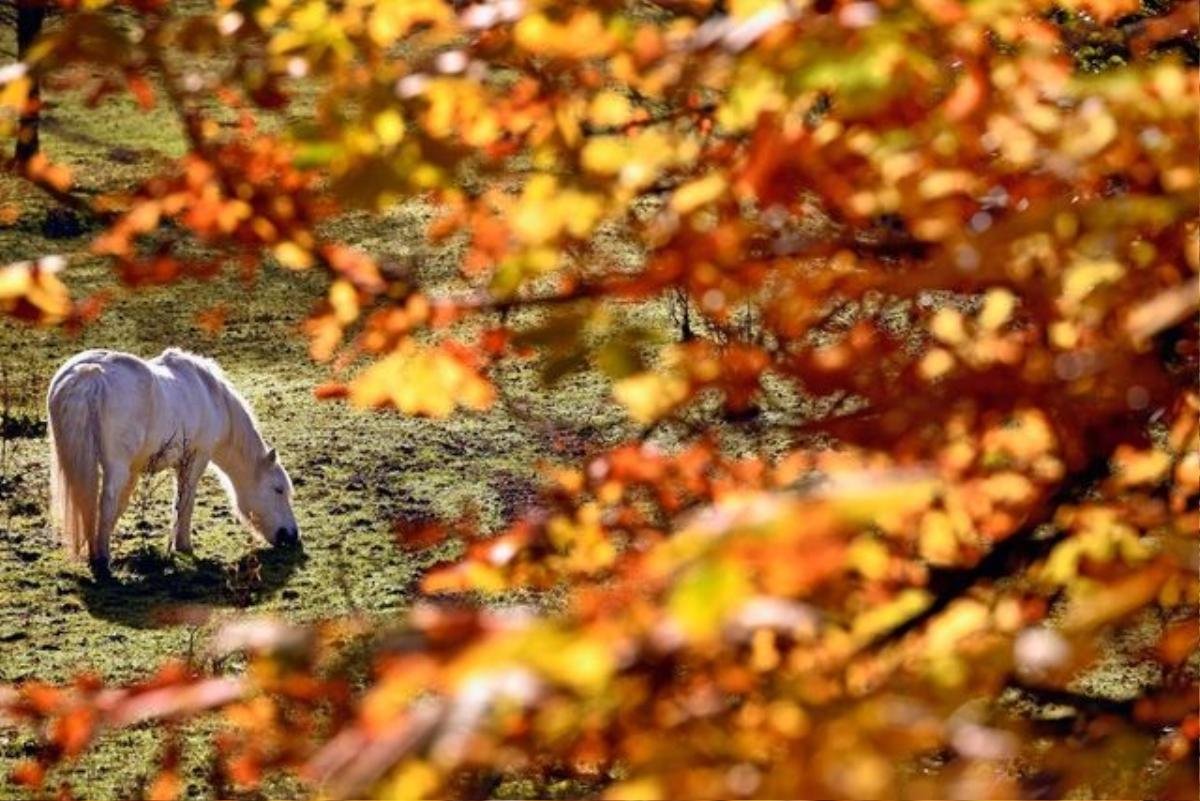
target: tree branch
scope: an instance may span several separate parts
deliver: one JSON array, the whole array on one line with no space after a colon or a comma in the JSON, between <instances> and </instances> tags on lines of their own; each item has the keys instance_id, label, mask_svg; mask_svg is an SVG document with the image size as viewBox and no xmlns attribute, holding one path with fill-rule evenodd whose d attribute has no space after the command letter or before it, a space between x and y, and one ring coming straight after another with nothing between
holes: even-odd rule
<instances>
[{"instance_id":1,"label":"tree branch","mask_svg":"<svg viewBox=\"0 0 1200 801\"><path fill-rule=\"evenodd\" d=\"M1127 719L1133 719L1134 702L1129 700L1119 700L1088 695L1061 688L1032 685L1015 678L1010 680L1007 686L1020 692L1034 702L1043 705L1059 705L1072 707L1082 714L1095 715L1113 715Z\"/></svg>"},{"instance_id":2,"label":"tree branch","mask_svg":"<svg viewBox=\"0 0 1200 801\"><path fill-rule=\"evenodd\" d=\"M1043 502L1039 511L1018 530L998 544L976 564L968 568L931 569L928 587L934 597L932 603L925 609L878 636L864 647L863 651L877 652L898 641L936 617L955 601L965 596L981 582L1013 575L1023 568L1043 557L1065 537L1064 532L1056 531L1048 536L1038 536L1041 529L1050 522L1059 506L1076 498L1107 471L1107 461L1102 459L1094 462L1065 482Z\"/></svg>"}]
</instances>

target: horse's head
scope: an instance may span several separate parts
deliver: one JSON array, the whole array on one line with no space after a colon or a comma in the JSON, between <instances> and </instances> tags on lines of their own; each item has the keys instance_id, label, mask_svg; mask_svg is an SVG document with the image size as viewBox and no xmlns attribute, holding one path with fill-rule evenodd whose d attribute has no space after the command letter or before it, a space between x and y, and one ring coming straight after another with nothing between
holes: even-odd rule
<instances>
[{"instance_id":1,"label":"horse's head","mask_svg":"<svg viewBox=\"0 0 1200 801\"><path fill-rule=\"evenodd\" d=\"M272 546L298 546L300 542L299 532L291 504L292 484L274 449L270 449L256 467L255 473L249 487L238 493L237 499L242 517Z\"/></svg>"}]
</instances>

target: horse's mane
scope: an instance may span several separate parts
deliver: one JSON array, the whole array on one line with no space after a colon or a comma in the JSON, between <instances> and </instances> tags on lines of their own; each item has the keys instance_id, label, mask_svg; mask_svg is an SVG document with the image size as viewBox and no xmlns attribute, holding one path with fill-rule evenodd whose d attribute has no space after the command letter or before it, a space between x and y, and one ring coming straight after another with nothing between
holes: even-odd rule
<instances>
[{"instance_id":1,"label":"horse's mane","mask_svg":"<svg viewBox=\"0 0 1200 801\"><path fill-rule=\"evenodd\" d=\"M217 362L210 358L181 349L172 347L165 350L158 358L166 364L186 364L195 368L199 376L227 406L233 437L233 446L247 461L265 455L267 447L252 409L249 404L227 377Z\"/></svg>"}]
</instances>

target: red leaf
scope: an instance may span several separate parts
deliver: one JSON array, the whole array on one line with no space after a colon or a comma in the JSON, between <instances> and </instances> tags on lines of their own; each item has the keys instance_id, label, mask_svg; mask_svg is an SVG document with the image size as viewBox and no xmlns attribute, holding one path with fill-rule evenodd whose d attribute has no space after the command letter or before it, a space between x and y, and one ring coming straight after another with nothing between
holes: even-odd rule
<instances>
[{"instance_id":1,"label":"red leaf","mask_svg":"<svg viewBox=\"0 0 1200 801\"><path fill-rule=\"evenodd\" d=\"M151 110L155 105L155 98L152 86L146 78L139 73L129 73L126 78L126 83L128 88L133 95L139 106L144 110Z\"/></svg>"},{"instance_id":2,"label":"red leaf","mask_svg":"<svg viewBox=\"0 0 1200 801\"><path fill-rule=\"evenodd\" d=\"M39 787L43 783L46 771L44 766L40 763L32 760L26 760L15 766L10 773L10 778L14 783L31 789Z\"/></svg>"},{"instance_id":3,"label":"red leaf","mask_svg":"<svg viewBox=\"0 0 1200 801\"><path fill-rule=\"evenodd\" d=\"M340 382L326 382L315 387L313 391L315 397L319 400L341 399L347 397L349 393L348 385Z\"/></svg>"}]
</instances>

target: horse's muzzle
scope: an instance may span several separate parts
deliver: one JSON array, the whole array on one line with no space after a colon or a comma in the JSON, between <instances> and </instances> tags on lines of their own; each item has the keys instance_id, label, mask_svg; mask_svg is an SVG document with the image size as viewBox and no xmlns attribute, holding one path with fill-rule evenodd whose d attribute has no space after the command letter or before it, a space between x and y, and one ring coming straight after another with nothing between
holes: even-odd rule
<instances>
[{"instance_id":1,"label":"horse's muzzle","mask_svg":"<svg viewBox=\"0 0 1200 801\"><path fill-rule=\"evenodd\" d=\"M290 548L300 546L300 540L299 532L297 528L291 528L281 527L276 532L274 542L275 547L286 547Z\"/></svg>"}]
</instances>

